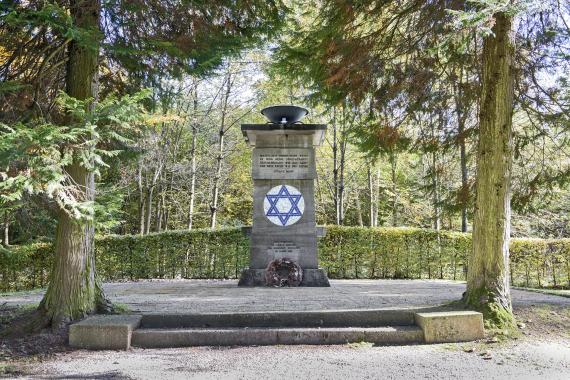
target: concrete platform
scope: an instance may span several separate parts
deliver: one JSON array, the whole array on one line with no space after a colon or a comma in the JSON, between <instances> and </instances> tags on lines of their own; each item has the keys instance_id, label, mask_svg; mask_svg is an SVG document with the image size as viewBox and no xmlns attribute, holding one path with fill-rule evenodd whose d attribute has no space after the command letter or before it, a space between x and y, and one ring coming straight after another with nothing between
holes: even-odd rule
<instances>
[{"instance_id":1,"label":"concrete platform","mask_svg":"<svg viewBox=\"0 0 570 380\"><path fill-rule=\"evenodd\" d=\"M484 336L483 316L480 312L466 311L444 311L440 312L431 312L425 313L421 312L415 314L415 323L424 331L424 341L427 343L443 343L469 341L480 339Z\"/></svg>"},{"instance_id":2,"label":"concrete platform","mask_svg":"<svg viewBox=\"0 0 570 380\"><path fill-rule=\"evenodd\" d=\"M71 347L96 350L101 349L126 350L130 348L131 342L132 331L138 327L142 318L142 315L96 315L79 322L71 325L69 332L69 343Z\"/></svg>"}]
</instances>

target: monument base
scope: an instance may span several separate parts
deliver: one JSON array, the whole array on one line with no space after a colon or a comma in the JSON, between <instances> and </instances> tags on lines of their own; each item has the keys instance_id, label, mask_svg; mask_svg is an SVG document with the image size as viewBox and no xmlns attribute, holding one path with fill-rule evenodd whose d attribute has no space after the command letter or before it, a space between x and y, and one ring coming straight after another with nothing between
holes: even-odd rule
<instances>
[{"instance_id":1,"label":"monument base","mask_svg":"<svg viewBox=\"0 0 570 380\"><path fill-rule=\"evenodd\" d=\"M331 287L327 276L324 270L320 268L317 269L303 269L303 278L301 284L298 286L309 287ZM251 287L260 286L266 286L265 275L266 269L250 269L248 268L243 270L237 286Z\"/></svg>"}]
</instances>

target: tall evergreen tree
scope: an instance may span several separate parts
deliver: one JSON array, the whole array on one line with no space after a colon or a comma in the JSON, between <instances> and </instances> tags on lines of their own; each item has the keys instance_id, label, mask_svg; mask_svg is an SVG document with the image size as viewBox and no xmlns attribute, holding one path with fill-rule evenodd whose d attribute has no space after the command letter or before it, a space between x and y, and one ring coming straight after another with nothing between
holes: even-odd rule
<instances>
[{"instance_id":1,"label":"tall evergreen tree","mask_svg":"<svg viewBox=\"0 0 570 380\"><path fill-rule=\"evenodd\" d=\"M108 70L122 70L146 79L143 83L152 83L158 74L178 75L183 72L204 73L220 64L224 57L258 41L262 36L274 33L282 19L282 7L279 1L222 1L205 2L197 1L165 2L153 0L128 1L70 0L66 1L11 1L0 8L0 35L10 37L2 47L4 60L0 61L1 96L8 102L0 109L2 121L13 123L19 120L35 120L40 114L49 119L58 118L48 112L53 110L53 100L58 89L62 89L72 98L89 108L93 108L99 96L99 75L102 62ZM34 328L55 327L93 312L109 310L110 306L97 282L93 252L94 230L92 217L70 212L62 207L57 210L58 224L55 241L55 258L48 289L32 322ZM89 215L95 196L94 164L97 141L94 133L84 133L79 141L73 140L83 148L74 150L63 168L67 181L73 184L72 202L86 206ZM51 75L62 73L60 81L46 81L45 68L56 70ZM64 116L64 122L70 125L78 121L73 113ZM40 100L38 93L47 89L54 97ZM31 101L15 104L16 98L29 97ZM8 136L14 133L14 129L5 126ZM36 60L30 60L29 54L35 56Z\"/></svg>"},{"instance_id":2,"label":"tall evergreen tree","mask_svg":"<svg viewBox=\"0 0 570 380\"><path fill-rule=\"evenodd\" d=\"M511 209L511 176L513 153L513 144L512 121L514 94L514 49L513 16L504 11L493 15L494 22L492 33L484 38L483 47L481 107L479 117L479 139L477 159L477 174L475 212L473 235L473 249L469 261L467 281L466 303L483 312L489 324L499 326L511 325L513 320L509 284L509 252Z\"/></svg>"},{"instance_id":3,"label":"tall evergreen tree","mask_svg":"<svg viewBox=\"0 0 570 380\"><path fill-rule=\"evenodd\" d=\"M385 133L388 123L369 123L358 137L364 150L376 152L391 139L405 137L402 126L409 125L409 116L423 112L436 91L449 91L440 98L459 95L446 81L453 82L454 72L446 80L444 74L466 54L476 57L481 53L484 61L479 68L483 89L479 95L477 83L462 88L461 97L455 102L459 139L465 138L465 103L472 101L480 101L478 133L479 139L474 236L474 248L469 267L468 291L465 299L469 305L485 311L490 321L499 325L512 322L508 281L508 242L510 231L510 212L512 159L517 155L513 141L512 116L515 105L524 107L533 126L539 125L540 136L550 136L559 147L565 139L562 125L567 125L568 105L563 95L567 81L561 80L558 89L542 90L538 72L556 72L568 65L567 51L560 42L568 33L565 21L569 10L556 1L545 2L500 0L446 1L359 1L325 0L312 8L312 13L298 17L302 24L288 33L276 53L278 68L284 73L303 82L321 101L336 104L348 96L357 104L368 100L378 115L389 111L397 127L392 133ZM515 14L524 14L529 17L517 31L521 44L532 48L517 56L514 50L515 31L511 22ZM569 177L567 167L556 171L557 176L550 176L544 171L536 176L537 183L545 183L549 177L560 183ZM520 79L518 89L514 85L518 71L513 68L516 57L518 65L531 75ZM462 157L462 192L468 183L465 177L465 146L460 146ZM479 50L480 43L467 43L480 35L484 35L482 54ZM523 137L518 142L525 145L533 143ZM464 208L462 220L465 229L467 212ZM554 137L548 130L561 132Z\"/></svg>"}]
</instances>

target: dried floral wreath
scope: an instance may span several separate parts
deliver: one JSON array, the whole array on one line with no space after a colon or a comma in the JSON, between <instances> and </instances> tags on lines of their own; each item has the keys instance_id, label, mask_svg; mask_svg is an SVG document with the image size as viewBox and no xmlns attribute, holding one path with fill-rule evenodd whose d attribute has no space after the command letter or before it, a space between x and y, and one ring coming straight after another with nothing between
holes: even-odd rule
<instances>
[{"instance_id":1,"label":"dried floral wreath","mask_svg":"<svg viewBox=\"0 0 570 380\"><path fill-rule=\"evenodd\" d=\"M270 262L266 270L266 283L268 286L279 287L286 287L284 286L294 287L299 286L302 280L303 272L301 267L296 262L289 258L282 258L276 259Z\"/></svg>"}]
</instances>

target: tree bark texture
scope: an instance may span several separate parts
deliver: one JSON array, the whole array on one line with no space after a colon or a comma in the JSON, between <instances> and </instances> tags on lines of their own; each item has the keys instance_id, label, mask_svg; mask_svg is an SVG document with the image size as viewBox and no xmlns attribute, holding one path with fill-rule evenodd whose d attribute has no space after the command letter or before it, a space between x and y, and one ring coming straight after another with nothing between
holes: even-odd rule
<instances>
[{"instance_id":1,"label":"tree bark texture","mask_svg":"<svg viewBox=\"0 0 570 380\"><path fill-rule=\"evenodd\" d=\"M499 12L494 17L493 35L485 37L483 44L482 100L479 118L480 126L477 161L476 199L473 232L473 249L469 262L467 281L466 303L484 312L486 321L492 326L504 326L512 323L512 314L509 281L509 259L511 175L513 142L512 133L513 91L514 87L513 70L514 40L512 30L512 17Z\"/></svg>"},{"instance_id":2,"label":"tree bark texture","mask_svg":"<svg viewBox=\"0 0 570 380\"><path fill-rule=\"evenodd\" d=\"M56 328L67 322L80 318L101 308L108 309L110 306L96 280L94 250L94 224L92 220L76 220L65 211L60 209L55 242L55 255L48 288L39 308L44 317L44 323ZM71 96L81 100L97 97L97 79L99 46L84 46L76 41L70 43L66 80L66 92ZM76 26L92 31L99 30L100 3L96 1L70 1L70 14ZM71 180L76 184L77 196L80 201L93 201L95 197L95 188L94 173L89 171L77 161L66 168Z\"/></svg>"}]
</instances>

